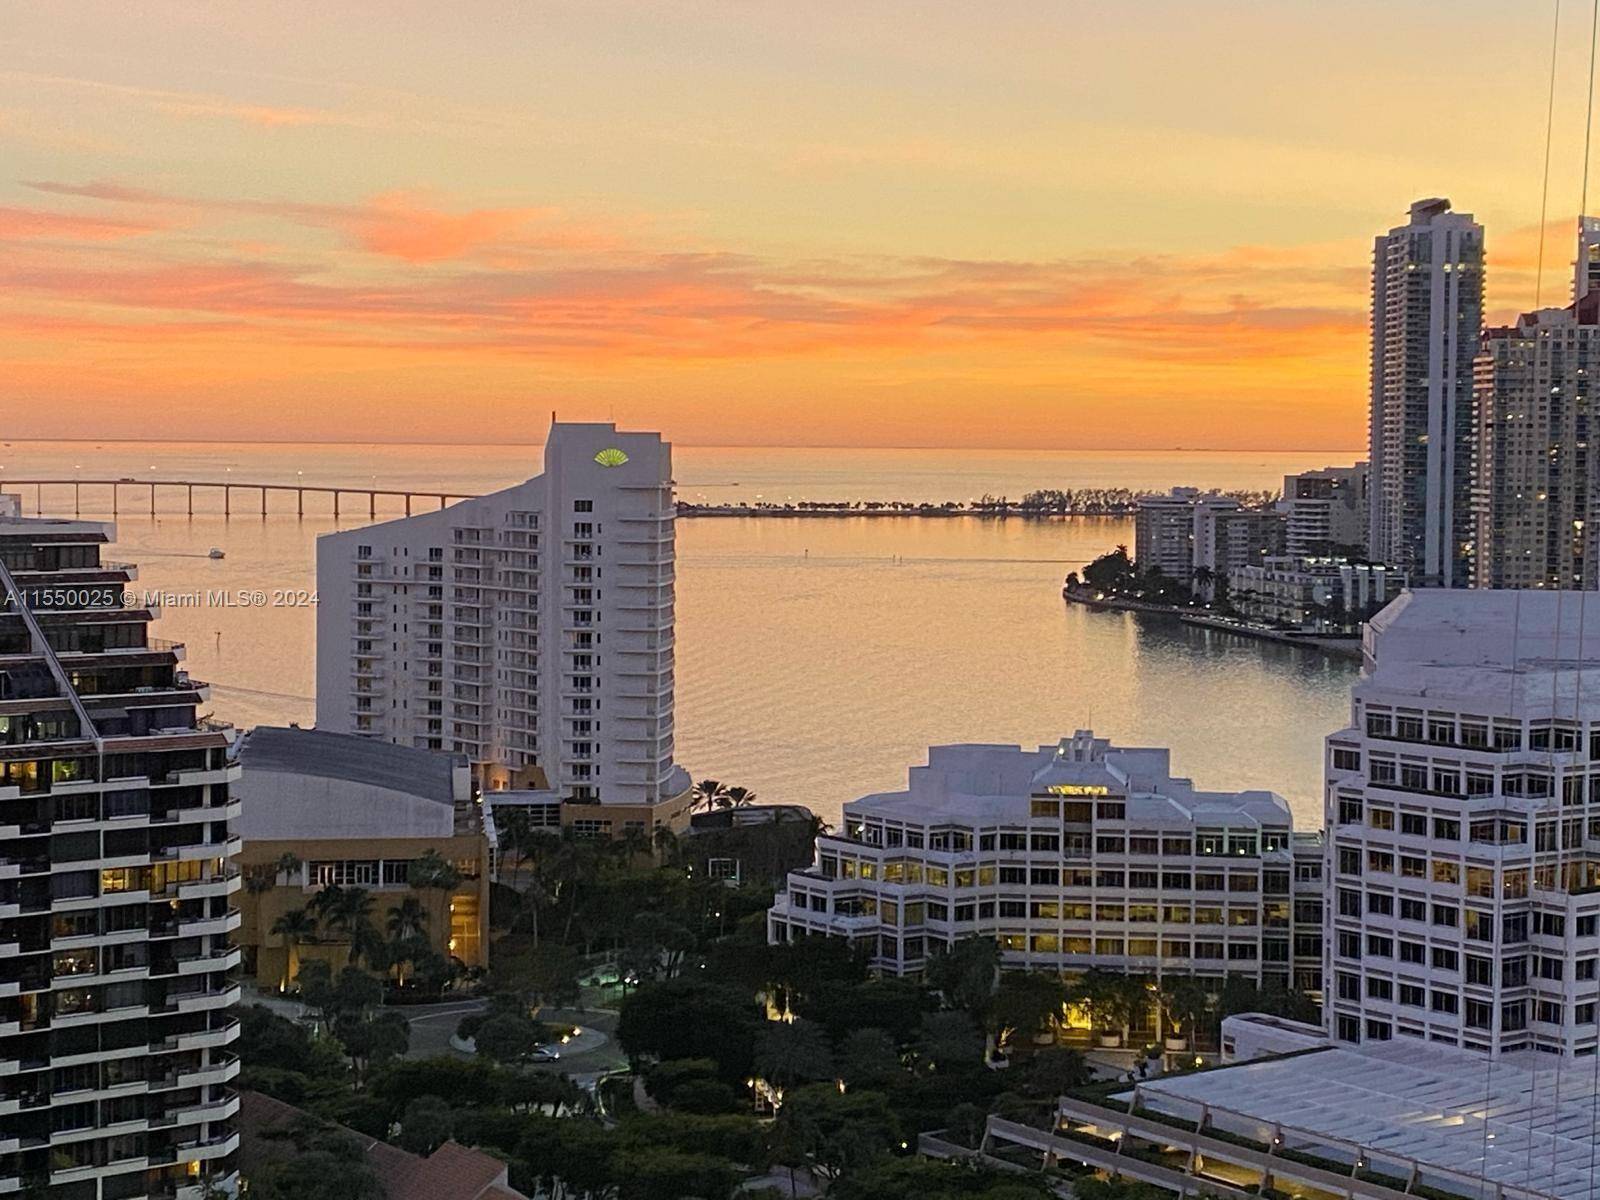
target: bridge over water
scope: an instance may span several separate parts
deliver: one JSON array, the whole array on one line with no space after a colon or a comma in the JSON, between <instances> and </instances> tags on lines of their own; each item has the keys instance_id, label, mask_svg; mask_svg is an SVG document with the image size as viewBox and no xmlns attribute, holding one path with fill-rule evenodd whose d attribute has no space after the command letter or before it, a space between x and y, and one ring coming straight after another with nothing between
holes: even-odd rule
<instances>
[{"instance_id":1,"label":"bridge over water","mask_svg":"<svg viewBox=\"0 0 1600 1200\"><path fill-rule=\"evenodd\" d=\"M34 510L42 515L46 510L46 498L59 499L61 489L70 489L73 514L82 513L86 492L91 502L109 496L109 512L118 516L130 499L142 509L147 496L150 515L158 513L158 495L179 493L189 515L195 514L195 496L221 495L223 515L232 515L236 492L251 512L258 498L260 516L269 515L269 497L294 495L294 514L304 517L307 496L331 498L331 512L336 519L341 515L341 502L365 500L369 518L376 519L379 498L403 500L405 515L412 515L414 507L423 503L441 508L471 495L441 491L295 483L266 483L230 480L140 479L129 477L113 479L17 479L0 476L0 490L19 492L25 503L32 498ZM92 512L106 512L104 505L90 507ZM65 506L52 503L51 511L59 511Z\"/></svg>"}]
</instances>

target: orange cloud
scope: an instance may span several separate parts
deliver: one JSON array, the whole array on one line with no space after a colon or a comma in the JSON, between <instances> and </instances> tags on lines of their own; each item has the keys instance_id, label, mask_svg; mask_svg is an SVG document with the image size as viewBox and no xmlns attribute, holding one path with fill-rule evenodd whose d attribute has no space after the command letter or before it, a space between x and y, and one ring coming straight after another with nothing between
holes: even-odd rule
<instances>
[{"instance_id":1,"label":"orange cloud","mask_svg":"<svg viewBox=\"0 0 1600 1200\"><path fill-rule=\"evenodd\" d=\"M59 239L71 241L103 241L134 237L153 232L166 227L162 222L146 220L130 220L77 215L30 208L0 206L0 241L27 239Z\"/></svg>"},{"instance_id":2,"label":"orange cloud","mask_svg":"<svg viewBox=\"0 0 1600 1200\"><path fill-rule=\"evenodd\" d=\"M964 388L974 395L1023 388L1115 400L1133 411L1180 411L1201 395L1279 406L1288 395L1357 408L1366 334L1366 266L1343 246L1246 247L1205 255L1101 255L1032 261L862 256L798 261L719 250L666 249L610 226L537 205L453 209L421 194L389 193L350 205L185 197L104 182L29 184L38 193L104 206L106 228L183 225L183 237L128 239L108 256L93 224L71 233L76 214L60 214L62 236L49 241L0 224L0 364L14 379L36 381L56 367L92 392L81 347L96 346L98 372L117 364L155 391L164 373L175 389L228 377L320 380L360 376L408 389L419 372L451 363L455 378L510 379L528 371L564 379L683 378L771 368L792 380L845 372L850 379L921 379L923 389ZM297 229L332 231L343 246L309 242ZM232 224L248 218L251 237L236 237Z\"/></svg>"}]
</instances>

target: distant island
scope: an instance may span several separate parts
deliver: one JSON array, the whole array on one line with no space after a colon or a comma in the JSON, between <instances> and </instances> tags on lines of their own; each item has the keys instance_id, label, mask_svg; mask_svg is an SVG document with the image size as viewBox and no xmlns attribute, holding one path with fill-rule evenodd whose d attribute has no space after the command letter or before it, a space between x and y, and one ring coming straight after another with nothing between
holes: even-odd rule
<instances>
[{"instance_id":1,"label":"distant island","mask_svg":"<svg viewBox=\"0 0 1600 1200\"><path fill-rule=\"evenodd\" d=\"M1157 491L1116 488L1085 488L1077 489L1045 489L1028 492L1018 500L987 494L975 500L942 502L879 500L800 501L783 503L758 501L721 504L698 504L679 500L676 513L685 517L880 517L889 516L1047 519L1063 517L1128 517L1134 515L1142 498L1163 494ZM1271 505L1279 495L1273 491L1232 491L1219 494L1238 501L1243 507L1256 508Z\"/></svg>"}]
</instances>

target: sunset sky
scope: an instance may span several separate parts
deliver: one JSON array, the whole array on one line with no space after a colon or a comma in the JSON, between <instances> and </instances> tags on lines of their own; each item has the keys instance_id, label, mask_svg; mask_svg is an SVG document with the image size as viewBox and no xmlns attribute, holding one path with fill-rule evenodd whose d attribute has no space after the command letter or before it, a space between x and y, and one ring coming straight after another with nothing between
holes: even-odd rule
<instances>
[{"instance_id":1,"label":"sunset sky","mask_svg":"<svg viewBox=\"0 0 1600 1200\"><path fill-rule=\"evenodd\" d=\"M1443 194L1487 224L1491 319L1532 306L1553 3L1397 0L1048 0L971 3L547 0L500 3L10 3L0 10L0 436L537 442L550 413L661 429L681 444L1354 449L1363 445L1370 240L1419 196ZM1544 300L1564 302L1581 171L1588 12L1564 9Z\"/></svg>"}]
</instances>

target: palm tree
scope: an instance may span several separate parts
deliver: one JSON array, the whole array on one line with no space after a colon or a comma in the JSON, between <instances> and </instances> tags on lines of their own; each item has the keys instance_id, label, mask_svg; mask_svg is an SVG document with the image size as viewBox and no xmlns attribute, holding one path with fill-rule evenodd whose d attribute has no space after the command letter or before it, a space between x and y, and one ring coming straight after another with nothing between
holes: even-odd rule
<instances>
[{"instance_id":1,"label":"palm tree","mask_svg":"<svg viewBox=\"0 0 1600 1200\"><path fill-rule=\"evenodd\" d=\"M417 898L408 895L397 905L390 910L386 923L386 931L391 939L400 940L410 937L424 935L427 927L429 915Z\"/></svg>"},{"instance_id":2,"label":"palm tree","mask_svg":"<svg viewBox=\"0 0 1600 1200\"><path fill-rule=\"evenodd\" d=\"M448 898L462 883L463 877L460 871L434 849L430 849L410 863L408 870L408 881L411 887L426 893L430 893L440 908L435 928L443 928L449 934L449 924L447 910Z\"/></svg>"},{"instance_id":3,"label":"palm tree","mask_svg":"<svg viewBox=\"0 0 1600 1200\"><path fill-rule=\"evenodd\" d=\"M331 927L333 916L343 902L344 888L337 884L327 884L318 890L307 903L307 909L313 916L322 921L328 921Z\"/></svg>"},{"instance_id":4,"label":"palm tree","mask_svg":"<svg viewBox=\"0 0 1600 1200\"><path fill-rule=\"evenodd\" d=\"M676 864L681 861L681 849L678 835L670 827L663 825L656 829L651 839L654 852L659 860L664 863Z\"/></svg>"},{"instance_id":5,"label":"palm tree","mask_svg":"<svg viewBox=\"0 0 1600 1200\"><path fill-rule=\"evenodd\" d=\"M723 794L724 802L722 807L733 808L746 807L752 804L756 797L752 790L738 786L725 788Z\"/></svg>"},{"instance_id":6,"label":"palm tree","mask_svg":"<svg viewBox=\"0 0 1600 1200\"><path fill-rule=\"evenodd\" d=\"M530 837L534 831L526 809L519 807L505 807L497 810L494 815L501 866L513 861L517 864L506 883L515 890L520 890L517 885L521 870L526 864L531 845Z\"/></svg>"},{"instance_id":7,"label":"palm tree","mask_svg":"<svg viewBox=\"0 0 1600 1200\"><path fill-rule=\"evenodd\" d=\"M429 950L426 932L429 915L420 901L415 896L407 896L397 905L390 909L386 922L388 942L384 949L384 959L394 972L398 983L404 985L406 981L405 966Z\"/></svg>"},{"instance_id":8,"label":"palm tree","mask_svg":"<svg viewBox=\"0 0 1600 1200\"><path fill-rule=\"evenodd\" d=\"M651 854L652 850L651 837L640 828L628 828L619 839L620 855L625 863L631 863Z\"/></svg>"},{"instance_id":9,"label":"palm tree","mask_svg":"<svg viewBox=\"0 0 1600 1200\"><path fill-rule=\"evenodd\" d=\"M286 882L291 881L296 874L301 871L303 864L302 860L291 852L285 852L280 856L275 865L275 876L285 877Z\"/></svg>"},{"instance_id":10,"label":"palm tree","mask_svg":"<svg viewBox=\"0 0 1600 1200\"><path fill-rule=\"evenodd\" d=\"M717 806L724 790L721 782L713 779L706 779L696 783L693 788L692 793L695 799L694 808L700 811L709 811Z\"/></svg>"},{"instance_id":11,"label":"palm tree","mask_svg":"<svg viewBox=\"0 0 1600 1200\"><path fill-rule=\"evenodd\" d=\"M304 907L290 910L280 915L270 928L270 934L283 938L286 949L286 964L284 976L280 982L280 988L286 988L297 976L299 971L298 950L300 943L313 939L317 929L317 921Z\"/></svg>"}]
</instances>

